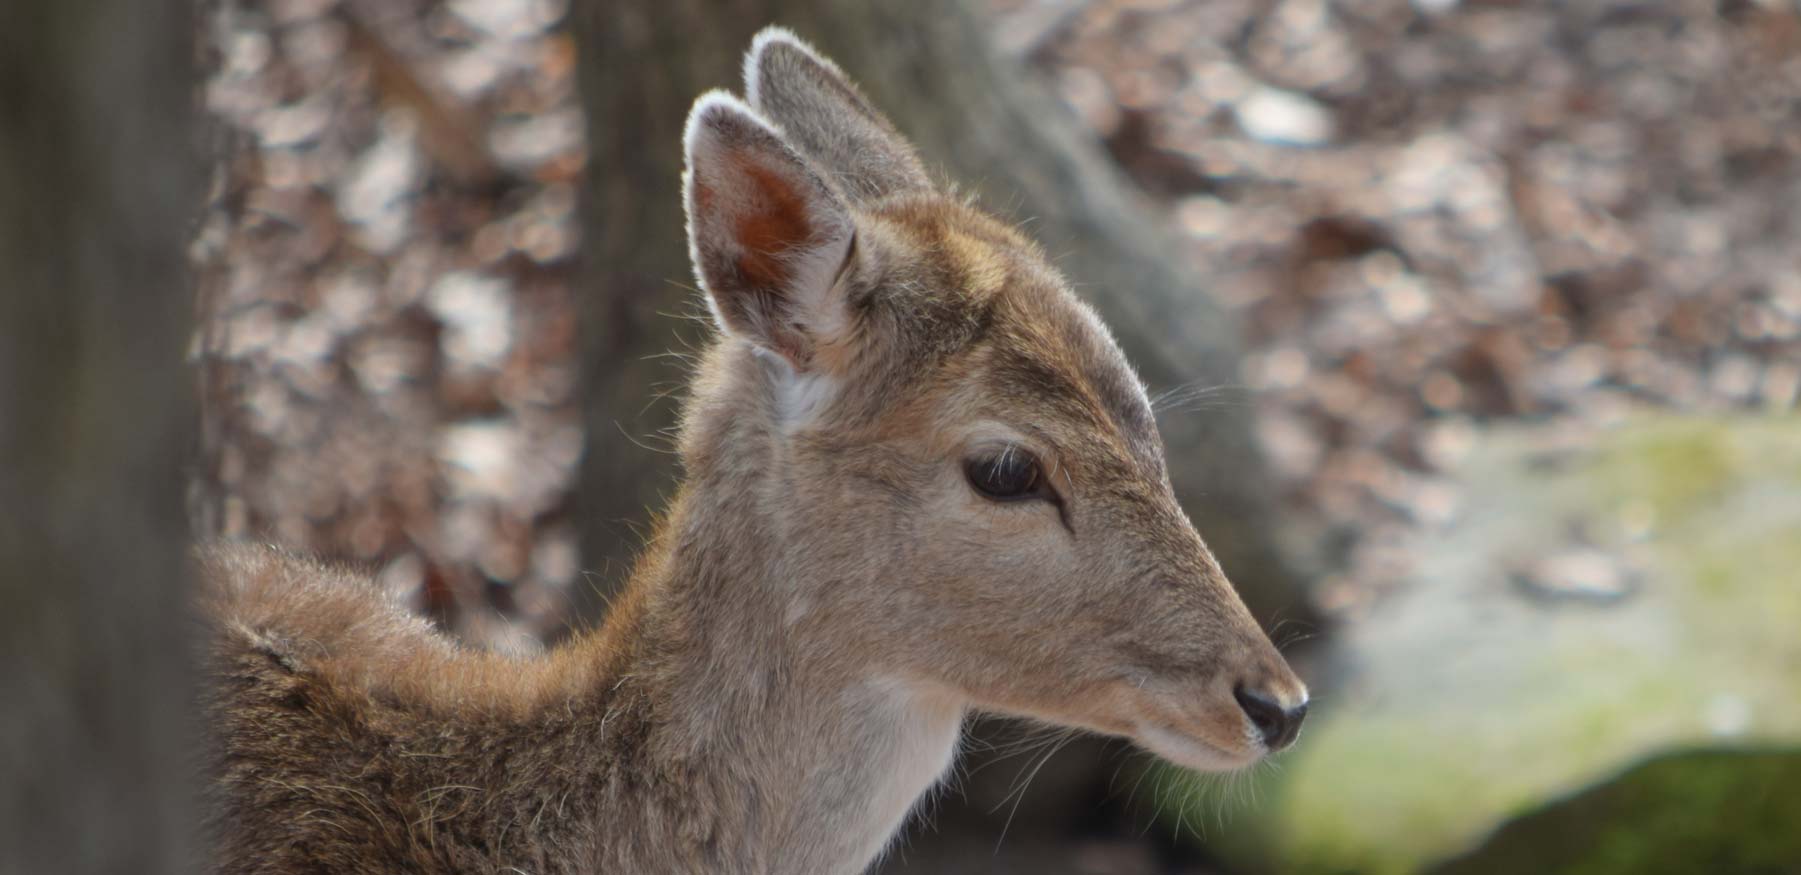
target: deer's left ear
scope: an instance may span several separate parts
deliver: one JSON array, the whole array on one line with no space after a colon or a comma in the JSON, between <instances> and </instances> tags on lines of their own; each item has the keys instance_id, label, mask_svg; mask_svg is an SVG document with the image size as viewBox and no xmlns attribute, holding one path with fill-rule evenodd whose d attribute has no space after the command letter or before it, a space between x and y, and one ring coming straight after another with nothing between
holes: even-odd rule
<instances>
[{"instance_id":1,"label":"deer's left ear","mask_svg":"<svg viewBox=\"0 0 1801 875\"><path fill-rule=\"evenodd\" d=\"M689 116L685 136L687 170L684 179L691 259L721 328L786 359L800 373L814 372L819 351L844 339L851 327L847 304L836 282L851 252L855 228L843 202L774 129L746 105L722 91L701 96Z\"/></svg>"},{"instance_id":2,"label":"deer's left ear","mask_svg":"<svg viewBox=\"0 0 1801 875\"><path fill-rule=\"evenodd\" d=\"M872 106L841 69L787 29L770 25L757 35L745 60L746 94L750 104L777 124L801 153L816 162L829 179L854 202L868 201L903 192L931 192L932 184L913 146L897 131L893 124Z\"/></svg>"}]
</instances>

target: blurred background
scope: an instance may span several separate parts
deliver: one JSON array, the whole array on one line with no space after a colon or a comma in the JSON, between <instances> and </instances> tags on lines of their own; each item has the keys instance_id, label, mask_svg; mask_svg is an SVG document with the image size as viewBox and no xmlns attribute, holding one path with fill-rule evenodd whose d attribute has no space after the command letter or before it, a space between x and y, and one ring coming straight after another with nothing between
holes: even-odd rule
<instances>
[{"instance_id":1,"label":"blurred background","mask_svg":"<svg viewBox=\"0 0 1801 875\"><path fill-rule=\"evenodd\" d=\"M687 353L707 337L685 255L679 206L680 125L693 96L710 87L740 88L737 59L762 25L783 23L839 61L939 171L1036 236L1114 329L1157 398L1177 492L1253 608L1314 688L1316 709L1295 750L1248 775L1206 780L1160 767L1122 745L981 722L959 785L936 801L882 871L1064 873L1801 872L1801 121L1801 6L1787 0L1517 2L1506 0L944 0L880 4L808 0L382 0L208 0L192 32L166 41L199 61L193 117L175 114L201 147L187 185L158 188L190 262L159 280L197 303L156 323L180 333L199 383L170 371L159 421L193 474L185 503L193 534L266 538L362 563L443 627L482 645L529 653L599 618L676 473L669 446ZM22 763L23 735L0 750Z\"/></svg>"}]
</instances>

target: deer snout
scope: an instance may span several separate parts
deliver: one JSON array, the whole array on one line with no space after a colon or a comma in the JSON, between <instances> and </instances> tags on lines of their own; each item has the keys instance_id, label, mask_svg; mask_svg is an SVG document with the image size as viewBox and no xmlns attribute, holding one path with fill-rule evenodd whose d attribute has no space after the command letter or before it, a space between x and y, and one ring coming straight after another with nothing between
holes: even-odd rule
<instances>
[{"instance_id":1,"label":"deer snout","mask_svg":"<svg viewBox=\"0 0 1801 875\"><path fill-rule=\"evenodd\" d=\"M1270 752L1279 751L1291 745L1297 736L1307 710L1307 696L1304 690L1286 694L1268 686L1251 686L1241 682L1233 687L1234 697Z\"/></svg>"}]
</instances>

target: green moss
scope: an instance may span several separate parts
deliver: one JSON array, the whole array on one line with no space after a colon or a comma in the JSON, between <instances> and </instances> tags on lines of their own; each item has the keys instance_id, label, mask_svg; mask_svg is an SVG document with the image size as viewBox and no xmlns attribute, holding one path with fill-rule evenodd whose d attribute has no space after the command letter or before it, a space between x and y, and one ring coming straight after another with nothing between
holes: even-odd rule
<instances>
[{"instance_id":1,"label":"green moss","mask_svg":"<svg viewBox=\"0 0 1801 875\"><path fill-rule=\"evenodd\" d=\"M1596 787L1507 823L1473 852L1432 870L1433 875L1511 875L1530 872L1552 872L1567 875L1690 875L1697 872L1736 875L1801 873L1801 750L1742 751L1702 750L1655 757Z\"/></svg>"},{"instance_id":2,"label":"green moss","mask_svg":"<svg viewBox=\"0 0 1801 875\"><path fill-rule=\"evenodd\" d=\"M1596 455L1596 480L1619 502L1642 501L1649 505L1659 526L1678 522L1723 495L1741 477L1748 462L1739 451L1731 422L1682 420L1624 433Z\"/></svg>"},{"instance_id":3,"label":"green moss","mask_svg":"<svg viewBox=\"0 0 1801 875\"><path fill-rule=\"evenodd\" d=\"M1330 721L1299 747L1281 774L1310 776L1269 787L1265 831L1251 836L1282 872L1305 872L1347 869L1371 874L1415 871L1421 862L1455 853L1502 817L1532 809L1551 792L1571 789L1603 773L1606 764L1632 752L1654 749L1659 740L1687 731L1697 709L1691 686L1647 663L1641 670L1610 675L1606 689L1582 695L1561 694L1543 703L1498 701L1488 710L1410 711L1369 718ZM1545 656L1521 677L1550 676L1587 661L1588 655ZM1232 856L1240 860L1259 857L1241 845Z\"/></svg>"},{"instance_id":4,"label":"green moss","mask_svg":"<svg viewBox=\"0 0 1801 875\"><path fill-rule=\"evenodd\" d=\"M1786 638L1791 630L1801 629L1801 534L1778 521L1776 526L1760 526L1757 521L1746 521L1740 530L1715 532L1695 537L1680 551L1667 551L1708 599L1754 598L1756 614L1742 629L1774 628L1774 621L1780 621L1780 633ZM1786 583L1790 585L1773 587L1771 583Z\"/></svg>"}]
</instances>

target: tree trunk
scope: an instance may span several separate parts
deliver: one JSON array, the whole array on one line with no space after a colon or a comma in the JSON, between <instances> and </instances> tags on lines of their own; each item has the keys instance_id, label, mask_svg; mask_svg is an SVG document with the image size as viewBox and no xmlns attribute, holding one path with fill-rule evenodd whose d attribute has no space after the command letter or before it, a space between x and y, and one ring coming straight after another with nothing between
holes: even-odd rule
<instances>
[{"instance_id":1,"label":"tree trunk","mask_svg":"<svg viewBox=\"0 0 1801 875\"><path fill-rule=\"evenodd\" d=\"M661 0L642 4L590 2L579 7L574 20L583 61L580 79L591 131L585 302L588 449L580 495L587 527L584 562L602 571L601 588L617 585L639 543L637 526L675 482L666 436L677 409L670 400L647 404L653 386L678 385L685 375L677 359L659 354L692 344L702 328L669 317L699 309L686 256L679 190L682 124L693 98L708 88L742 89L739 63L753 33L770 22L788 25L836 60L919 147L926 161L1010 219L1027 223L1082 295L1096 305L1153 391L1180 386L1238 384L1239 343L1235 321L1207 297L1121 173L1067 111L990 48L980 23L958 0L876 4L836 0L746 0L723 5L707 0ZM1309 612L1293 563L1278 546L1270 481L1252 438L1247 409L1163 417L1162 427L1176 489L1198 527L1259 617L1303 617Z\"/></svg>"},{"instance_id":2,"label":"tree trunk","mask_svg":"<svg viewBox=\"0 0 1801 875\"><path fill-rule=\"evenodd\" d=\"M59 1L6 3L0 19L0 601L0 811L0 872L188 872L191 822L184 740L188 710L184 642L184 462L193 417L182 354L192 306L182 264L187 225L199 196L191 153L192 18L157 3Z\"/></svg>"}]
</instances>

